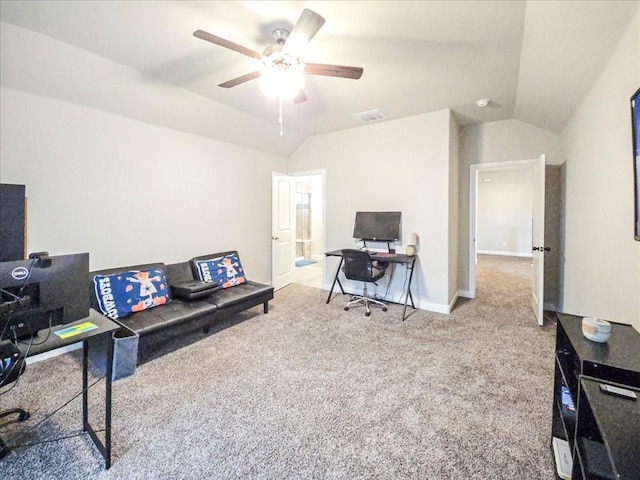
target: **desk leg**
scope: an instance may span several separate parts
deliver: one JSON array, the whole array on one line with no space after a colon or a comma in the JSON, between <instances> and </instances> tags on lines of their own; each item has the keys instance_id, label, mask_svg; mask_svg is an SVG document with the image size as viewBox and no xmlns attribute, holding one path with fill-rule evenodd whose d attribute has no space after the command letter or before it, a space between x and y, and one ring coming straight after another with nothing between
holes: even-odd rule
<instances>
[{"instance_id":1,"label":"desk leg","mask_svg":"<svg viewBox=\"0 0 640 480\"><path fill-rule=\"evenodd\" d=\"M88 342L86 339L83 343L83 358L82 381L82 386L83 390L82 399L83 431L87 432L89 430L88 413Z\"/></svg>"},{"instance_id":2,"label":"desk leg","mask_svg":"<svg viewBox=\"0 0 640 480\"><path fill-rule=\"evenodd\" d=\"M338 267L336 271L332 285L327 298L326 305L330 302L331 298L336 282L337 282L339 286L342 293L343 294L345 294L343 287L338 277L339 275L340 270L344 260L341 256L341 258Z\"/></svg>"},{"instance_id":3,"label":"desk leg","mask_svg":"<svg viewBox=\"0 0 640 480\"><path fill-rule=\"evenodd\" d=\"M405 294L405 299L402 320L404 321L406 318L406 314L407 304L410 297L411 300L411 304L414 310L415 306L411 291L411 284L414 271L415 263L415 257L411 263L410 269L411 269L410 275L407 287L407 291Z\"/></svg>"},{"instance_id":4,"label":"desk leg","mask_svg":"<svg viewBox=\"0 0 640 480\"><path fill-rule=\"evenodd\" d=\"M112 415L112 375L113 367L114 339L112 335L110 335L109 345L107 353L106 379L105 398L105 449L104 453L105 463L105 468L109 469L111 465L111 437Z\"/></svg>"}]
</instances>

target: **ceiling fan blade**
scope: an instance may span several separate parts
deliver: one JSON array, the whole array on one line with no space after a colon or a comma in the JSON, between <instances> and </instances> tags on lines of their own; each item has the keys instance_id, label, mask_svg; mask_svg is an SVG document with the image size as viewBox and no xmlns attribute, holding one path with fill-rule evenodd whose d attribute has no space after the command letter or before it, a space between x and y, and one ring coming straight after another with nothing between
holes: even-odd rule
<instances>
[{"instance_id":1,"label":"ceiling fan blade","mask_svg":"<svg viewBox=\"0 0 640 480\"><path fill-rule=\"evenodd\" d=\"M307 97L306 96L302 90L300 90L300 92L292 98L293 102L297 104L300 103L307 101Z\"/></svg>"},{"instance_id":2,"label":"ceiling fan blade","mask_svg":"<svg viewBox=\"0 0 640 480\"><path fill-rule=\"evenodd\" d=\"M231 88L256 78L260 77L260 71L255 71L235 78L220 84L219 83L219 87L226 88Z\"/></svg>"},{"instance_id":3,"label":"ceiling fan blade","mask_svg":"<svg viewBox=\"0 0 640 480\"><path fill-rule=\"evenodd\" d=\"M259 60L262 58L262 54L250 49L230 41L209 33L202 30L198 30L193 33L193 36L215 44L232 50L242 54Z\"/></svg>"},{"instance_id":4,"label":"ceiling fan blade","mask_svg":"<svg viewBox=\"0 0 640 480\"><path fill-rule=\"evenodd\" d=\"M309 9L304 9L283 47L283 52L293 56L299 56L304 48L316 34L325 22L324 18L315 12Z\"/></svg>"},{"instance_id":5,"label":"ceiling fan blade","mask_svg":"<svg viewBox=\"0 0 640 480\"><path fill-rule=\"evenodd\" d=\"M360 67L344 66L310 63L304 65L304 73L312 75L319 75L353 79L359 79L363 73L363 68Z\"/></svg>"}]
</instances>

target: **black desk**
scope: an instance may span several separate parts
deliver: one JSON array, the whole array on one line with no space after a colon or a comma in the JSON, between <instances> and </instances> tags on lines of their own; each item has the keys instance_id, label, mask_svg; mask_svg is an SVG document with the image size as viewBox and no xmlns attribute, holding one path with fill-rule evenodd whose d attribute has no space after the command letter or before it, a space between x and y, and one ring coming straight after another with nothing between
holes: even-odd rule
<instances>
[{"instance_id":1,"label":"black desk","mask_svg":"<svg viewBox=\"0 0 640 480\"><path fill-rule=\"evenodd\" d=\"M53 327L50 335L46 342L42 343L47 336L48 328L40 332L34 339L27 358L80 342L83 342L83 371L82 376L83 392L82 396L83 430L87 432L105 460L106 469L110 468L111 464L111 410L113 343L112 333L120 328L119 324L91 309L89 316L83 319L70 323ZM109 335L109 345L107 349L105 403L105 439L103 443L97 435L96 431L89 422L88 407L88 356L89 340L104 335ZM96 324L98 328L63 339L57 336L54 332L78 325L85 322ZM29 346L19 342L18 347L24 356Z\"/></svg>"},{"instance_id":2,"label":"black desk","mask_svg":"<svg viewBox=\"0 0 640 480\"><path fill-rule=\"evenodd\" d=\"M418 256L410 256L402 254L375 252L370 252L370 256L374 261L398 264L404 264L410 271L410 275L405 293L404 306L402 318L403 322L406 318L406 312L408 300L410 299L412 308L415 309L414 301L412 296L411 285L415 264ZM325 257L340 257L340 262L336 270L331 288L326 303L328 304L331 300L331 298L336 282L339 286L342 294L346 294L340 281L339 276L343 262L341 250L334 250L325 253Z\"/></svg>"}]
</instances>

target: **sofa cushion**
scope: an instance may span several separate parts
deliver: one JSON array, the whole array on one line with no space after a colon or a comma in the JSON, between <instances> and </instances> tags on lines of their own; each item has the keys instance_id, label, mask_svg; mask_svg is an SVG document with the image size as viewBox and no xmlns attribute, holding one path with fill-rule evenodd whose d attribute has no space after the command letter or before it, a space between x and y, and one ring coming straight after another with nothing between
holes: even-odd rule
<instances>
[{"instance_id":1,"label":"sofa cushion","mask_svg":"<svg viewBox=\"0 0 640 480\"><path fill-rule=\"evenodd\" d=\"M171 300L163 269L158 268L149 268L151 269L130 270L104 275L99 274L93 276L93 281L97 303L99 308L102 313L112 319L123 318L133 313L142 311L160 305L167 304Z\"/></svg>"},{"instance_id":2,"label":"sofa cushion","mask_svg":"<svg viewBox=\"0 0 640 480\"><path fill-rule=\"evenodd\" d=\"M204 259L194 259L195 270L199 279L204 282L208 282L217 284L219 288L228 288L243 284L247 281L245 274L237 253L233 252L228 254Z\"/></svg>"},{"instance_id":3,"label":"sofa cushion","mask_svg":"<svg viewBox=\"0 0 640 480\"><path fill-rule=\"evenodd\" d=\"M176 325L202 318L207 315L216 314L217 306L201 301L195 301L185 302L175 299L160 308L155 308L141 312L123 319L119 319L119 321L142 336L157 331Z\"/></svg>"},{"instance_id":4,"label":"sofa cushion","mask_svg":"<svg viewBox=\"0 0 640 480\"><path fill-rule=\"evenodd\" d=\"M219 310L226 309L236 305L243 304L247 307L260 304L273 298L273 287L252 281L247 281L246 283L230 289L222 289L217 291L202 300L215 305Z\"/></svg>"}]
</instances>

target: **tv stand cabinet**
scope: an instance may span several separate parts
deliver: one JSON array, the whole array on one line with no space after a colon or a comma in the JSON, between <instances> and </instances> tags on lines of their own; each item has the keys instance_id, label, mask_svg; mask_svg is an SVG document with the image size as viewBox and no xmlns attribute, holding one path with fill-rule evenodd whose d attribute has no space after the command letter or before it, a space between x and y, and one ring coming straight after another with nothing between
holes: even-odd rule
<instances>
[{"instance_id":1,"label":"tv stand cabinet","mask_svg":"<svg viewBox=\"0 0 640 480\"><path fill-rule=\"evenodd\" d=\"M573 462L571 480L636 480L640 478L640 334L631 326L613 323L609 342L603 344L590 341L582 333L582 317L563 314L558 314L556 344L553 405L552 436L568 442ZM631 400L601 392L600 383L607 383L635 391L639 399ZM566 387L575 410L571 410L563 403L562 387Z\"/></svg>"}]
</instances>

